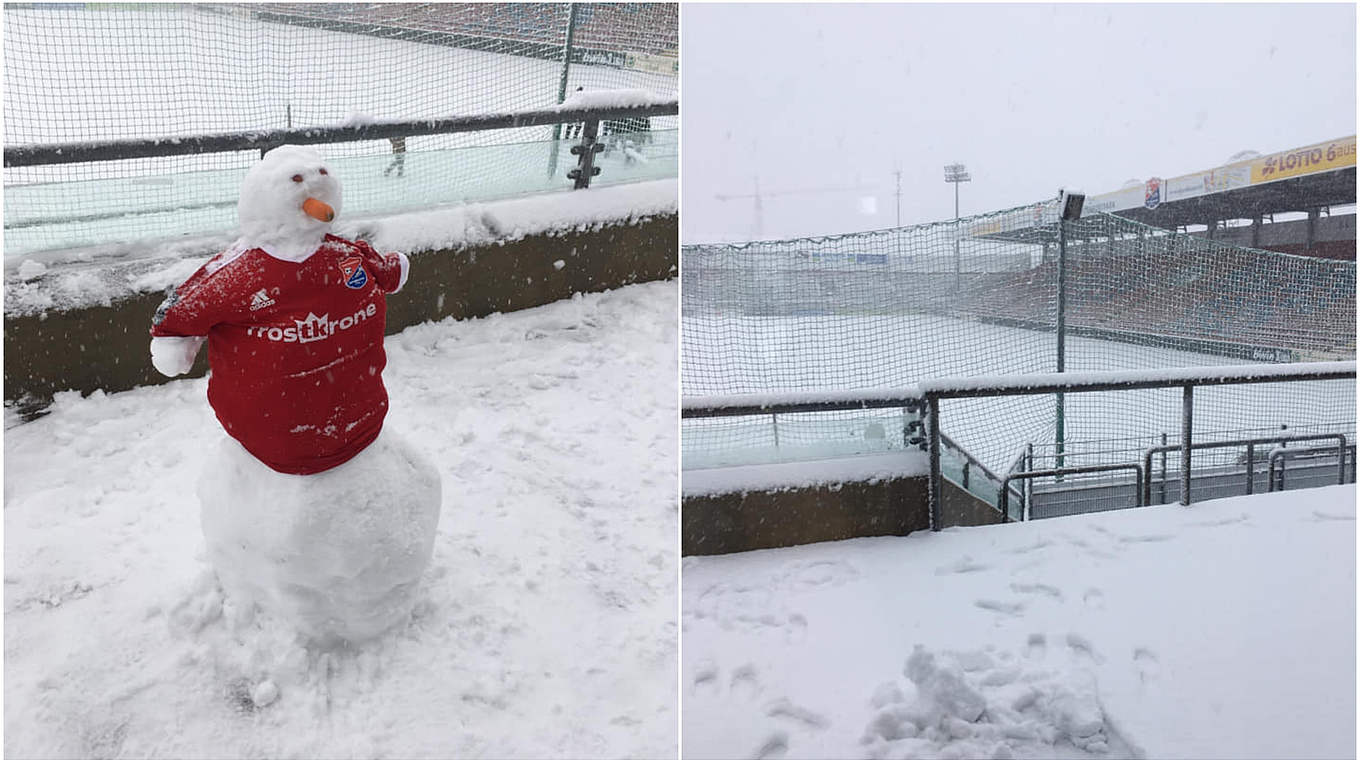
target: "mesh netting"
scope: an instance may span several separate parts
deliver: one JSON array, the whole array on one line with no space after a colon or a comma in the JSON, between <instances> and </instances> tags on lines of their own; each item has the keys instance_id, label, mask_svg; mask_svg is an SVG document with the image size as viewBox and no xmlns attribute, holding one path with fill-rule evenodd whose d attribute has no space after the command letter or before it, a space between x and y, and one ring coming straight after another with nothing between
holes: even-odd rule
<instances>
[{"instance_id":1,"label":"mesh netting","mask_svg":"<svg viewBox=\"0 0 1360 760\"><path fill-rule=\"evenodd\" d=\"M685 396L903 386L928 378L995 376L1058 371L1057 322L1058 246L1056 202L950 222L833 237L727 245L687 245L682 248L682 383ZM1355 263L1245 249L1097 213L1066 227L1065 371L1120 370L1182 366L1351 359L1355 356ZM1064 447L1057 447L1057 400L1051 395L943 401L941 429L995 472L1003 473L1029 443L1036 469L1064 466L1129 461L1131 453L1180 437L1180 389L1066 395L1063 413ZM891 411L684 421L685 467L792 458L813 454L903 448L909 436ZM1354 431L1355 395L1351 380L1199 389L1195 403L1196 439L1251 437L1244 431ZM1196 453L1196 464L1235 457L1240 451Z\"/></svg>"},{"instance_id":2,"label":"mesh netting","mask_svg":"<svg viewBox=\"0 0 1360 760\"><path fill-rule=\"evenodd\" d=\"M577 90L640 88L664 95L677 95L678 12L676 4L577 4L574 19L569 4L133 4L5 4L4 138L8 146L178 136L496 113L555 105ZM235 202L241 178L259 152L242 152L5 169L5 254L230 230L235 227ZM553 125L405 139L404 154L387 140L319 145L346 182L346 215L372 215L566 188L575 159ZM677 175L678 117L654 117L643 123L607 124L599 184Z\"/></svg>"}]
</instances>

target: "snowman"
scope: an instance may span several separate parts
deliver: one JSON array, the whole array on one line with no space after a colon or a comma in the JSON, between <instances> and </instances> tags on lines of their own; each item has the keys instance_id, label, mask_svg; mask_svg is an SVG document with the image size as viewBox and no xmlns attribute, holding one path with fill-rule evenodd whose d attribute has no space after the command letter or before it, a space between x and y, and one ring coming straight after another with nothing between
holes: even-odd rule
<instances>
[{"instance_id":1,"label":"snowman","mask_svg":"<svg viewBox=\"0 0 1360 760\"><path fill-rule=\"evenodd\" d=\"M380 254L367 244L328 234L341 206L341 184L316 150L284 145L267 153L244 177L239 203L240 238L172 291L153 317L151 353L155 369L170 377L186 373L206 340L211 370L207 398L226 433L198 480L202 524L209 559L228 599L236 610L264 609L316 642L356 642L375 637L407 618L416 600L418 582L431 557L441 501L440 477L428 459L401 436L383 427L389 401L382 381L386 296L403 288L410 264L402 253Z\"/></svg>"}]
</instances>

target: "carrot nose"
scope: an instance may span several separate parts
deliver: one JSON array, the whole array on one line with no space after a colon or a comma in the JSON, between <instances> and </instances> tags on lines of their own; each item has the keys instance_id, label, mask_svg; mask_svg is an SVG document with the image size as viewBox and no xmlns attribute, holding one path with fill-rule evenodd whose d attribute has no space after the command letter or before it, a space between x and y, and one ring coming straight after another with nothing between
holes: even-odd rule
<instances>
[{"instance_id":1,"label":"carrot nose","mask_svg":"<svg viewBox=\"0 0 1360 760\"><path fill-rule=\"evenodd\" d=\"M309 216L323 222L331 222L335 216L333 208L329 205L317 199L309 197L303 202L302 207L303 211Z\"/></svg>"}]
</instances>

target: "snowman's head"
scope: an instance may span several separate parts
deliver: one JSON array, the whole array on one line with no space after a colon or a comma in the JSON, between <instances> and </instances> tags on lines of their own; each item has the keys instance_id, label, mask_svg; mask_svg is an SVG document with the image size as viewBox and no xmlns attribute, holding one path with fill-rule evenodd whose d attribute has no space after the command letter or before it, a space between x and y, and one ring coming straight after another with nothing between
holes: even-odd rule
<instances>
[{"instance_id":1,"label":"snowman's head","mask_svg":"<svg viewBox=\"0 0 1360 760\"><path fill-rule=\"evenodd\" d=\"M334 173L317 151L301 146L285 145L270 150L247 174L242 184L238 208L242 240L249 246L262 248L278 258L301 261L316 250L341 208L341 186Z\"/></svg>"}]
</instances>

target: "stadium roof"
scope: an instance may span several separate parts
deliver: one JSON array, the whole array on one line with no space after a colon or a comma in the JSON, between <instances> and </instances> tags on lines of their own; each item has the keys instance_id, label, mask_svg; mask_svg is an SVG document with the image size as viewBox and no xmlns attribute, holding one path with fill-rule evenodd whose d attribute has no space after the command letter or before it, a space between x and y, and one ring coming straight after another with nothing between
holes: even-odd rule
<instances>
[{"instance_id":1,"label":"stadium roof","mask_svg":"<svg viewBox=\"0 0 1360 760\"><path fill-rule=\"evenodd\" d=\"M1226 219L1248 219L1260 216L1356 203L1356 136L1352 136L1237 162L1169 179L1156 178L1112 192L1088 197L1082 213L1105 212L1168 230L1191 224L1205 224ZM1016 242L1038 243L1053 240L1053 225L1045 222L1026 229L1012 229L977 236Z\"/></svg>"}]
</instances>

